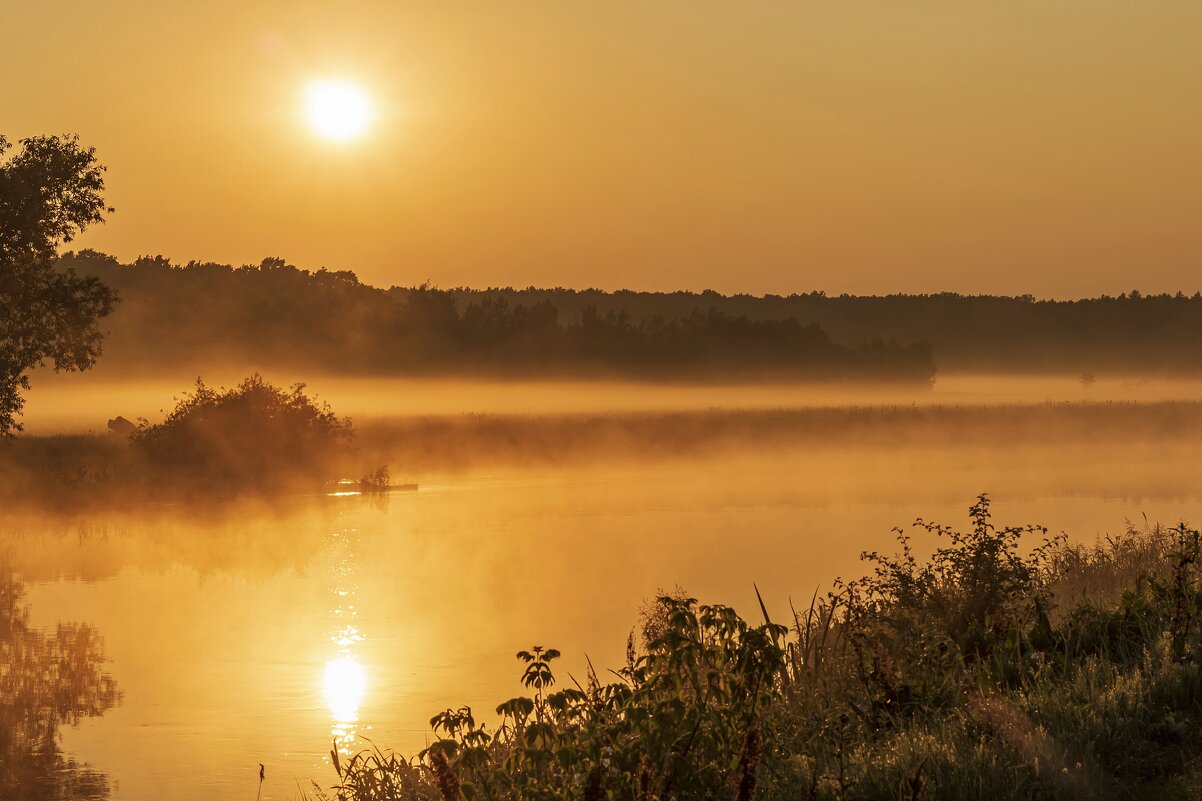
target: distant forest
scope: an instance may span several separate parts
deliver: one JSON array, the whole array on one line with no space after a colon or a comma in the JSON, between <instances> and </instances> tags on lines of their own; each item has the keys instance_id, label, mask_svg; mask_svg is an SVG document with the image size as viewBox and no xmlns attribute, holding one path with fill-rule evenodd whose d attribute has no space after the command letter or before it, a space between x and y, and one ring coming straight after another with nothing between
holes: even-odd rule
<instances>
[{"instance_id":1,"label":"distant forest","mask_svg":"<svg viewBox=\"0 0 1202 801\"><path fill-rule=\"evenodd\" d=\"M383 290L361 283L351 271L304 271L275 258L242 268L204 262L174 265L162 258L143 258L126 265L107 255L87 250L61 256L59 266L97 277L120 294L119 304L103 326L109 330L101 366L118 371L151 370L167 366L231 364L294 368L351 374L400 375L610 376L660 378L775 377L809 379L872 379L930 383L936 371L929 344L921 342L901 344L886 336L839 344L820 326L788 314L775 318L730 313L704 297L687 309L655 310L584 303L563 310L555 297L527 297L511 292L444 290L423 286Z\"/></svg>"},{"instance_id":2,"label":"distant forest","mask_svg":"<svg viewBox=\"0 0 1202 801\"><path fill-rule=\"evenodd\" d=\"M125 264L99 252L85 251L62 255L61 265L100 278L120 293L121 302L106 323L110 333L102 363L111 369L136 370L172 364L248 363L369 374L623 375L632 377L769 376L804 378L881 378L930 382L936 368L961 371L1202 373L1202 296L1126 294L1072 301L1037 300L1031 297L934 295L828 296L821 292L766 296L561 289L436 289L427 285L382 289L362 284L351 271L301 270L276 258L243 268L210 263L174 265L159 256Z\"/></svg>"}]
</instances>

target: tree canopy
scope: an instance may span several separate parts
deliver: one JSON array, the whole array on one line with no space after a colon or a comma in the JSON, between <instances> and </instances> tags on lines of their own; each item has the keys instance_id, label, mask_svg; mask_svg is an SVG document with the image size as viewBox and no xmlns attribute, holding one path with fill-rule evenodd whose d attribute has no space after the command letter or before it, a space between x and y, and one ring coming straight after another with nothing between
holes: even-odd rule
<instances>
[{"instance_id":1,"label":"tree canopy","mask_svg":"<svg viewBox=\"0 0 1202 801\"><path fill-rule=\"evenodd\" d=\"M56 370L82 370L92 366L100 353L102 337L97 322L111 311L117 296L95 276L80 276L73 270L55 265L56 250L112 210L103 202L104 167L97 162L93 148L82 147L75 136L43 136L21 139L15 154L9 140L0 134L0 436L9 436L22 428L17 419L24 407L23 391L30 388L28 372L51 361Z\"/></svg>"}]
</instances>

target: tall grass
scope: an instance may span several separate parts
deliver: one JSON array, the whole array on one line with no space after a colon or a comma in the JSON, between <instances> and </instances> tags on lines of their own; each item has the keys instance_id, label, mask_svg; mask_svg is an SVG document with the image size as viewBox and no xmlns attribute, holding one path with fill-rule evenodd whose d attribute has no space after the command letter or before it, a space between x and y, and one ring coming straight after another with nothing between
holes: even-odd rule
<instances>
[{"instance_id":1,"label":"tall grass","mask_svg":"<svg viewBox=\"0 0 1202 801\"><path fill-rule=\"evenodd\" d=\"M486 724L468 707L446 710L430 720L437 741L412 758L377 749L335 763L337 783L313 796L341 801L376 799L630 799L1076 799L1200 797L1202 783L1202 593L1200 532L1187 526L1133 528L1092 548L1071 547L1037 527L997 527L986 495L978 498L965 530L919 520L916 531L941 543L928 561L915 558L908 531L899 530L897 554L867 553L868 574L815 598L786 622L745 620L726 606L701 604L681 593L661 595L645 612L640 636L631 635L626 665L605 676L590 668L584 682L564 686L555 669L558 651L540 647L518 653L524 693L497 706L498 723Z\"/></svg>"}]
</instances>

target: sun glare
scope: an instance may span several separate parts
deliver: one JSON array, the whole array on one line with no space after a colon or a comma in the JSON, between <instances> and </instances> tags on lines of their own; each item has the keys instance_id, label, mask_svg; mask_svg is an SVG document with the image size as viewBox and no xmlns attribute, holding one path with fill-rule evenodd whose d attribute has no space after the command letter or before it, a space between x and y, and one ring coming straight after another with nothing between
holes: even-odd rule
<instances>
[{"instance_id":1,"label":"sun glare","mask_svg":"<svg viewBox=\"0 0 1202 801\"><path fill-rule=\"evenodd\" d=\"M337 141L347 141L362 137L372 119L373 111L370 99L362 87L352 82L338 79L314 80L306 86L304 98L304 111L307 122L316 133L324 138Z\"/></svg>"},{"instance_id":2,"label":"sun glare","mask_svg":"<svg viewBox=\"0 0 1202 801\"><path fill-rule=\"evenodd\" d=\"M357 721L358 712L366 687L366 676L363 668L353 656L343 656L326 664L324 692L327 705L336 722L343 723Z\"/></svg>"}]
</instances>

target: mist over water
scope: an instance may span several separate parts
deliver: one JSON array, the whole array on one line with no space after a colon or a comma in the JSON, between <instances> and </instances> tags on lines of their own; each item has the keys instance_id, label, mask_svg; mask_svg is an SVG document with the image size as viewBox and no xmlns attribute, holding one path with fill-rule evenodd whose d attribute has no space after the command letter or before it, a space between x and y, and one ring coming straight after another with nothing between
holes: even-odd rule
<instances>
[{"instance_id":1,"label":"mist over water","mask_svg":"<svg viewBox=\"0 0 1202 801\"><path fill-rule=\"evenodd\" d=\"M1151 402L1202 399L1202 379L1125 375L1101 376L1086 385L1078 375L1044 374L940 374L931 387L899 384L791 382L681 382L643 383L603 380L522 381L518 380L352 378L263 370L265 378L283 387L300 381L339 412L358 421L378 417L411 415L607 413L720 409L773 409L819 407L914 405L926 406L1064 402ZM85 374L57 375L48 371L36 374L24 420L28 433L47 434L103 430L105 419L120 414L132 420L143 416L154 423L196 379L197 371L135 379L112 376L100 368ZM216 367L198 372L210 386L232 386L247 374L247 368Z\"/></svg>"},{"instance_id":2,"label":"mist over water","mask_svg":"<svg viewBox=\"0 0 1202 801\"><path fill-rule=\"evenodd\" d=\"M931 391L893 394L845 387L556 384L475 384L314 380L309 386L357 421L359 448L421 486L417 492L348 497L298 496L274 503L137 505L82 515L22 512L5 516L0 552L25 585L32 625L48 629L69 620L95 627L123 698L116 707L64 730L62 749L108 777L116 797L198 799L255 792L258 761L267 765L263 798L293 798L297 781L330 782L330 744L347 753L373 741L413 753L429 743L428 719L443 709L468 704L486 721L497 704L519 693L514 651L539 643L565 652L561 681L583 676L586 654L599 669L619 666L642 602L671 587L757 615L753 581L776 617L840 576L859 575L861 550L892 548L892 528L922 517L961 526L977 493L991 492L997 523L1039 523L1084 543L1142 520L1202 520L1194 383L1099 381L1087 388L1073 377L999 378L942 377ZM93 383L38 381L29 430L92 429L117 412L132 418L167 402L157 384ZM434 443L434 428L461 458L423 461L414 438ZM1101 437L1093 427L1099 413L1124 416ZM532 458L546 446L541 437L563 443L554 458ZM932 539L919 537L919 554L933 548Z\"/></svg>"}]
</instances>

